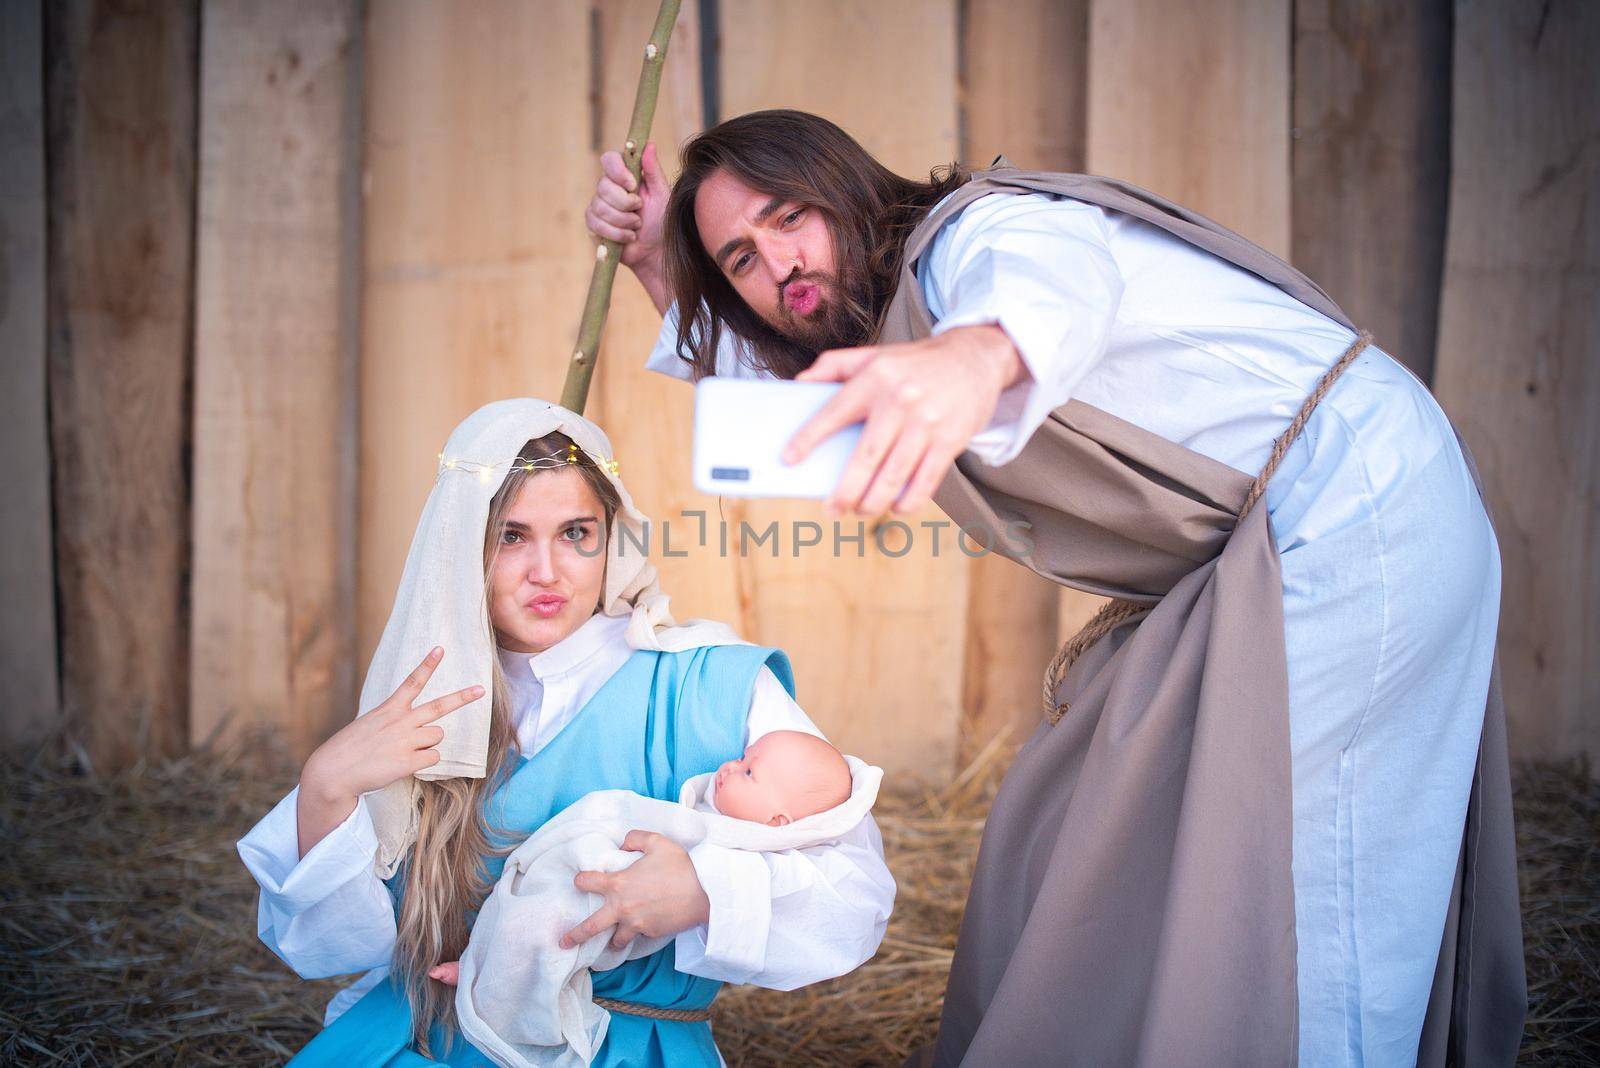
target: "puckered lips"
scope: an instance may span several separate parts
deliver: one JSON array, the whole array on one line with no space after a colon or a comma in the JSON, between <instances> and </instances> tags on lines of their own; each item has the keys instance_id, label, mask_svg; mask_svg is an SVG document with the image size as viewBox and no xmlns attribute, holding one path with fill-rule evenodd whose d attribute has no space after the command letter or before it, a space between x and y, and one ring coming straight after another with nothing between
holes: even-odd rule
<instances>
[{"instance_id":1,"label":"puckered lips","mask_svg":"<svg viewBox=\"0 0 1600 1068\"><path fill-rule=\"evenodd\" d=\"M785 286L783 295L786 306L792 313L803 316L811 314L816 308L821 298L820 287L814 283L795 279Z\"/></svg>"},{"instance_id":2,"label":"puckered lips","mask_svg":"<svg viewBox=\"0 0 1600 1068\"><path fill-rule=\"evenodd\" d=\"M528 609L536 615L542 618L550 618L558 614L567 603L567 598L554 594L547 593L538 595L526 602Z\"/></svg>"}]
</instances>

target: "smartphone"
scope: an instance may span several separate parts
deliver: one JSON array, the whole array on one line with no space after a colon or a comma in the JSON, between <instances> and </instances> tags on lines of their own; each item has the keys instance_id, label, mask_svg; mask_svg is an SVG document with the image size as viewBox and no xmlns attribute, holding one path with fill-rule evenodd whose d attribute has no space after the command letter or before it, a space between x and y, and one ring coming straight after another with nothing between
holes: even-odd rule
<instances>
[{"instance_id":1,"label":"smartphone","mask_svg":"<svg viewBox=\"0 0 1600 1068\"><path fill-rule=\"evenodd\" d=\"M741 497L827 498L836 487L860 437L861 423L843 429L823 441L806 459L792 466L782 463L781 452L796 432L842 387L838 384L768 379L745 379L714 376L701 379L696 386L693 461L693 484L703 493Z\"/></svg>"}]
</instances>

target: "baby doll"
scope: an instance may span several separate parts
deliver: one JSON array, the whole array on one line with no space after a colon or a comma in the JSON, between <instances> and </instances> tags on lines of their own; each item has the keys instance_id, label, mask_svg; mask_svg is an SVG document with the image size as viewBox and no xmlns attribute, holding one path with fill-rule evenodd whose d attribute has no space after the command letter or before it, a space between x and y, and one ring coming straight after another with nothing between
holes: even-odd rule
<instances>
[{"instance_id":1,"label":"baby doll","mask_svg":"<svg viewBox=\"0 0 1600 1068\"><path fill-rule=\"evenodd\" d=\"M610 930L568 949L560 945L561 936L597 909L602 899L572 886L577 871L617 871L641 855L619 848L631 829L662 833L688 850L703 842L750 851L797 849L825 843L856 826L874 803L882 771L841 753L821 737L797 731L773 731L755 740L740 758L686 781L676 804L621 790L590 792L550 820L508 857L502 876L480 910L463 960L435 966L429 976L457 987L457 1018L467 1039L505 1068L588 1064L604 1040L610 1015L593 1003L589 974L653 952L668 940L638 937L621 950L610 947Z\"/></svg>"},{"instance_id":2,"label":"baby doll","mask_svg":"<svg viewBox=\"0 0 1600 1068\"><path fill-rule=\"evenodd\" d=\"M851 796L851 771L842 754L823 738L797 731L774 731L751 743L740 760L726 762L715 772L710 800L718 813L771 826L782 826L840 805Z\"/></svg>"},{"instance_id":3,"label":"baby doll","mask_svg":"<svg viewBox=\"0 0 1600 1068\"><path fill-rule=\"evenodd\" d=\"M712 790L707 799L713 812L771 826L782 826L842 804L851 794L851 772L845 758L827 740L799 731L773 731L750 745L740 759L726 762L713 774ZM430 969L429 976L453 986L459 981L460 961L451 961Z\"/></svg>"}]
</instances>

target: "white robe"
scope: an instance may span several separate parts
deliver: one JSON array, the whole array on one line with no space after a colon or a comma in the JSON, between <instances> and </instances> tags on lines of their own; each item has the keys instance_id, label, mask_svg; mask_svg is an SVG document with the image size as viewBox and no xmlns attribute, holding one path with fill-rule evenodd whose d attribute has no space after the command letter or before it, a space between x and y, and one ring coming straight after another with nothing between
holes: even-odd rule
<instances>
[{"instance_id":1,"label":"white robe","mask_svg":"<svg viewBox=\"0 0 1600 1068\"><path fill-rule=\"evenodd\" d=\"M1356 361L1317 410L1270 485L1266 500L1281 555L1289 683L1295 897L1301 1064L1318 1066L1413 1063L1443 929L1481 726L1497 625L1500 572L1497 546L1447 421L1425 387L1376 346ZM1073 397L1253 476L1321 374L1353 340L1351 333L1262 280L1147 223L1071 199L1028 194L987 196L973 203L936 235L918 276L938 333L961 325L999 324L1015 344L1029 373L1003 395L994 419L970 444L991 465L1012 459L1049 412ZM647 366L686 379L689 366L675 355L676 310L669 316ZM719 354L719 373L751 375L731 338Z\"/></svg>"},{"instance_id":2,"label":"white robe","mask_svg":"<svg viewBox=\"0 0 1600 1068\"><path fill-rule=\"evenodd\" d=\"M674 940L677 970L701 977L787 990L846 973L870 958L883 938L896 887L884 861L881 835L870 814L834 844L759 854L702 842L689 855L711 904L709 923L680 933ZM329 1002L324 1022L334 1019L386 976L396 940L395 909L386 887L373 870L378 843L364 802L302 858L298 856L297 787L238 843L239 855L260 886L258 933L263 942L303 979L368 972ZM500 651L517 714L518 743L530 757L557 735L633 653L622 638L629 619L595 615L559 644L531 658ZM795 730L822 735L768 669L759 672L746 723L745 745L774 730Z\"/></svg>"}]
</instances>

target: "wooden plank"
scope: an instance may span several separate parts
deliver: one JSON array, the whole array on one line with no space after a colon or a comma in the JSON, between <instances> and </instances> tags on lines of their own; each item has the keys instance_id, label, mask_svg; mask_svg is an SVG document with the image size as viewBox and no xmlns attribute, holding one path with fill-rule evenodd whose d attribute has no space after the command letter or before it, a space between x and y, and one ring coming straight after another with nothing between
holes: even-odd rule
<instances>
[{"instance_id":1,"label":"wooden plank","mask_svg":"<svg viewBox=\"0 0 1600 1068\"><path fill-rule=\"evenodd\" d=\"M721 90L724 118L761 108L794 107L828 117L858 138L885 166L905 175L925 175L933 165L951 160L957 155L956 4L951 0L928 3L900 0L863 4L846 0L829 0L802 8L772 0L753 0L721 7Z\"/></svg>"},{"instance_id":2,"label":"wooden plank","mask_svg":"<svg viewBox=\"0 0 1600 1068\"><path fill-rule=\"evenodd\" d=\"M589 7L571 3L528 4L510 0L446 6L421 0L385 0L369 5L365 54L366 145L358 566L358 663L367 663L384 626L421 508L434 479L437 452L456 423L487 401L520 394L558 399L593 259L581 216L594 184L589 87Z\"/></svg>"},{"instance_id":3,"label":"wooden plank","mask_svg":"<svg viewBox=\"0 0 1600 1068\"><path fill-rule=\"evenodd\" d=\"M1089 596L1059 587L1004 557L992 554L972 559L966 621L958 763L963 768L980 755L999 733L1008 734L1008 744L1021 744L1038 725L1042 714L1042 681L1046 668L1061 643L1058 636L1061 602Z\"/></svg>"},{"instance_id":4,"label":"wooden plank","mask_svg":"<svg viewBox=\"0 0 1600 1068\"><path fill-rule=\"evenodd\" d=\"M961 55L963 122L962 159L981 168L1002 152L1018 167L1079 172L1084 166L1086 144L1088 0L970 0L963 8ZM983 556L972 561L966 632L960 764L974 759L1000 730L1008 731L1016 743L1024 740L1040 721L1042 675L1059 644L1060 617L1089 614L1104 600L1060 587L999 556Z\"/></svg>"},{"instance_id":5,"label":"wooden plank","mask_svg":"<svg viewBox=\"0 0 1600 1068\"><path fill-rule=\"evenodd\" d=\"M968 0L962 5L961 48L962 159L975 168L985 167L1002 152L1016 165L1026 169L1081 171L1084 165L1087 114L1088 28L1089 0Z\"/></svg>"},{"instance_id":6,"label":"wooden plank","mask_svg":"<svg viewBox=\"0 0 1600 1068\"><path fill-rule=\"evenodd\" d=\"M1500 641L1511 742L1519 757L1600 756L1600 511L1600 211L1596 210L1600 170L1600 5L1574 0L1537 5L1466 2L1456 4L1450 214L1436 379L1437 394L1481 464L1496 521L1504 570Z\"/></svg>"},{"instance_id":7,"label":"wooden plank","mask_svg":"<svg viewBox=\"0 0 1600 1068\"><path fill-rule=\"evenodd\" d=\"M1357 323L1374 333L1378 343L1427 381L1431 376L1444 248L1449 169L1451 0L1372 0L1358 5L1325 0L1298 0L1294 9L1294 66L1292 168L1292 257L1296 265L1330 291Z\"/></svg>"},{"instance_id":8,"label":"wooden plank","mask_svg":"<svg viewBox=\"0 0 1600 1068\"><path fill-rule=\"evenodd\" d=\"M354 703L355 391L359 241L359 7L355 0L289 0L264 6L251 0L214 0L206 6L201 47L200 167L195 348L193 635L191 663L191 738L238 737L249 728L278 727L297 758L304 758L326 733L349 719Z\"/></svg>"},{"instance_id":9,"label":"wooden plank","mask_svg":"<svg viewBox=\"0 0 1600 1068\"><path fill-rule=\"evenodd\" d=\"M718 618L740 628L744 622L733 562L719 551L718 502L694 490L691 470L693 393L641 368L659 332L662 318L630 271L620 270L614 292L587 414L607 430L634 500L656 525L651 553L677 618ZM619 149L630 119L643 46L659 6L657 0L610 0L598 7L599 61L595 81L599 88L598 130L601 150ZM702 127L700 5L684 3L670 43L652 133L663 168L672 179L678 171L677 146ZM597 153L591 153L591 181L598 179ZM579 308L569 311L575 337ZM670 557L663 550L662 537L670 538ZM700 544L703 523L706 544Z\"/></svg>"},{"instance_id":10,"label":"wooden plank","mask_svg":"<svg viewBox=\"0 0 1600 1068\"><path fill-rule=\"evenodd\" d=\"M193 3L130 3L78 0L48 5L46 13L46 93L48 124L49 383L64 712L69 729L91 763L100 770L127 766L140 758L180 752L187 744L187 622L185 609L190 517L186 471L193 253L197 12Z\"/></svg>"},{"instance_id":11,"label":"wooden plank","mask_svg":"<svg viewBox=\"0 0 1600 1068\"><path fill-rule=\"evenodd\" d=\"M1210 216L1279 255L1289 254L1289 194L1290 4L1282 0L1090 0L1088 170L1128 180Z\"/></svg>"},{"instance_id":12,"label":"wooden plank","mask_svg":"<svg viewBox=\"0 0 1600 1068\"><path fill-rule=\"evenodd\" d=\"M757 532L776 521L782 546L776 560L763 548L739 561L741 591L752 600L755 639L787 649L795 662L803 706L840 747L884 767L902 781L947 781L956 762L969 567L946 531L935 558L931 534L918 523L948 521L934 507L907 519L915 535L910 552L898 559L875 550L870 533L862 556L847 542L836 559L832 535L818 507L761 503L748 506L748 519ZM723 6L721 33L721 94L725 116L768 107L795 107L827 116L851 132L888 167L913 176L956 157L956 4L893 0L869 5L831 0L802 7L762 0ZM823 544L792 556L796 521L823 524ZM892 527L885 537L888 550L900 551L904 540ZM852 520L841 533L857 532Z\"/></svg>"},{"instance_id":13,"label":"wooden plank","mask_svg":"<svg viewBox=\"0 0 1600 1068\"><path fill-rule=\"evenodd\" d=\"M0 598L8 606L0 627L0 740L13 746L38 741L60 724L48 426L46 416L45 122L42 73L43 37L42 5L36 0L0 4L0 280L0 384L0 451L12 465L7 492L0 500Z\"/></svg>"}]
</instances>

